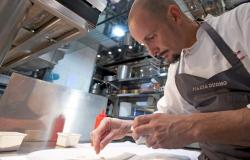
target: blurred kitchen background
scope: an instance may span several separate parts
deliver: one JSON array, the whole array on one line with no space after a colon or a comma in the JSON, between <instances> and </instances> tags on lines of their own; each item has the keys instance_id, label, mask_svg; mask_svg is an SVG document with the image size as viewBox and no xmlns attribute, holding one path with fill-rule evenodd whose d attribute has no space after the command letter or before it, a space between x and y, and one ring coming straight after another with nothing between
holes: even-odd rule
<instances>
[{"instance_id":1,"label":"blurred kitchen background","mask_svg":"<svg viewBox=\"0 0 250 160\"><path fill-rule=\"evenodd\" d=\"M82 141L89 141L89 132L93 129L95 118L101 111L105 111L107 116L125 119L132 119L136 116L153 113L156 109L156 103L163 94L168 72L168 64L149 55L143 44L135 42L128 31L127 18L133 0L104 0L100 1L74 0L74 2L65 0L50 0L46 1L40 0L0 0L0 9L0 61L1 65L0 88L1 97L0 110L2 118L18 118L13 115L18 114L17 104L25 108L28 104L43 110L41 105L51 106L52 117L57 118L63 115L64 130L68 132L77 132L83 134ZM217 16L245 2L244 0L176 0L183 12L192 19L204 18L209 14ZM50 129L56 121L51 118L47 118ZM26 132L37 133L37 130L26 127ZM28 95L20 100L17 95ZM42 136L36 135L36 139L45 139ZM44 93L37 96L32 96L38 92ZM33 88L38 85L39 90ZM42 104L41 100L48 102ZM17 102L14 107L13 101ZM52 87L54 92L50 91ZM11 117L5 115L12 115Z\"/></svg>"}]
</instances>

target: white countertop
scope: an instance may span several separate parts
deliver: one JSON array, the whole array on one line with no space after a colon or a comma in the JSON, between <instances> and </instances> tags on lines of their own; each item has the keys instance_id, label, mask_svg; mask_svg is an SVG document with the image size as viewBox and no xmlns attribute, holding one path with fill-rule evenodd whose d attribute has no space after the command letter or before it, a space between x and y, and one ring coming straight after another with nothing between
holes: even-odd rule
<instances>
[{"instance_id":1,"label":"white countertop","mask_svg":"<svg viewBox=\"0 0 250 160\"><path fill-rule=\"evenodd\" d=\"M43 150L35 152L32 153L24 156L16 156L4 157L0 158L0 160L71 160L69 159L74 160L72 159L78 160L87 159L96 160L100 159L100 157L110 158L119 156L123 153L130 153L138 155L142 155L154 153L164 154L168 155L172 155L185 156L190 158L190 160L198 160L198 157L200 153L196 151L192 151L181 149L155 149L147 148L146 146L142 145L138 145L134 143L128 142L124 142L120 143L112 143L107 146L99 155L96 155L93 149L89 143L84 144L80 144L75 148L60 148L47 150Z\"/></svg>"}]
</instances>

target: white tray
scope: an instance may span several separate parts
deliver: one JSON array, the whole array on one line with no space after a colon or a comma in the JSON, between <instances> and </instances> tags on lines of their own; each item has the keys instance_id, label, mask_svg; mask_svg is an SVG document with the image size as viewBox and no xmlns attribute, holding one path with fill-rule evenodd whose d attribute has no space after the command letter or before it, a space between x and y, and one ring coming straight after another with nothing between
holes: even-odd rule
<instances>
[{"instance_id":1,"label":"white tray","mask_svg":"<svg viewBox=\"0 0 250 160\"><path fill-rule=\"evenodd\" d=\"M56 145L64 147L72 147L76 146L79 142L81 136L80 134L68 133L58 133L58 136Z\"/></svg>"},{"instance_id":2,"label":"white tray","mask_svg":"<svg viewBox=\"0 0 250 160\"><path fill-rule=\"evenodd\" d=\"M15 132L0 132L0 151L14 151L19 149L21 145L24 138L25 138L26 134Z\"/></svg>"}]
</instances>

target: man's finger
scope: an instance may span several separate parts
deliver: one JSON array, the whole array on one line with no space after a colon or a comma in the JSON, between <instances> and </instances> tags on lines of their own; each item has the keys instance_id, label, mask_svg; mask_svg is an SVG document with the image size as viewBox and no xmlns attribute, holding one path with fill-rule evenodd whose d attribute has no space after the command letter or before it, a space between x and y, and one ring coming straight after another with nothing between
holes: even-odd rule
<instances>
[{"instance_id":1,"label":"man's finger","mask_svg":"<svg viewBox=\"0 0 250 160\"><path fill-rule=\"evenodd\" d=\"M157 143L151 146L153 149L157 149L161 148L159 144Z\"/></svg>"},{"instance_id":2,"label":"man's finger","mask_svg":"<svg viewBox=\"0 0 250 160\"><path fill-rule=\"evenodd\" d=\"M102 133L106 132L107 128L111 128L109 127L110 123L109 125L110 118L107 117L105 118L100 122L99 126L95 129L96 133L104 134Z\"/></svg>"},{"instance_id":3,"label":"man's finger","mask_svg":"<svg viewBox=\"0 0 250 160\"><path fill-rule=\"evenodd\" d=\"M151 125L147 124L146 125L142 125L135 128L134 129L133 134L132 132L132 136L136 139L137 139L141 136L147 136L153 134L153 129Z\"/></svg>"},{"instance_id":4,"label":"man's finger","mask_svg":"<svg viewBox=\"0 0 250 160\"><path fill-rule=\"evenodd\" d=\"M110 132L100 143L100 149L102 150L106 145L112 141L115 135L113 132Z\"/></svg>"},{"instance_id":5,"label":"man's finger","mask_svg":"<svg viewBox=\"0 0 250 160\"><path fill-rule=\"evenodd\" d=\"M99 136L95 134L94 134L92 142L93 142L93 145L95 150L97 154L100 152L100 136Z\"/></svg>"},{"instance_id":6,"label":"man's finger","mask_svg":"<svg viewBox=\"0 0 250 160\"><path fill-rule=\"evenodd\" d=\"M93 146L93 130L90 135L91 146Z\"/></svg>"},{"instance_id":7,"label":"man's finger","mask_svg":"<svg viewBox=\"0 0 250 160\"><path fill-rule=\"evenodd\" d=\"M102 120L100 124L92 133L92 142L95 150L97 154L100 152L100 143L102 139L106 136L105 134L110 131L106 130L111 127L108 126L110 125L109 122L110 121L109 118L106 118Z\"/></svg>"},{"instance_id":8,"label":"man's finger","mask_svg":"<svg viewBox=\"0 0 250 160\"><path fill-rule=\"evenodd\" d=\"M150 115L142 115L144 116L139 116L135 118L133 124L133 128L136 128L137 126L149 123L151 121L151 117L153 116Z\"/></svg>"},{"instance_id":9,"label":"man's finger","mask_svg":"<svg viewBox=\"0 0 250 160\"><path fill-rule=\"evenodd\" d=\"M151 147L157 144L157 142L155 138L151 136L147 136L146 139L146 143L147 147Z\"/></svg>"}]
</instances>

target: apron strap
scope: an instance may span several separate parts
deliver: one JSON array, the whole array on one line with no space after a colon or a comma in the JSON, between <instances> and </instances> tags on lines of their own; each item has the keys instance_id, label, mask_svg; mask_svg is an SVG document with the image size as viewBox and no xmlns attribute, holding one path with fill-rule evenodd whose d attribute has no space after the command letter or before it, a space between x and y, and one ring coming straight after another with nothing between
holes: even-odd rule
<instances>
[{"instance_id":1,"label":"apron strap","mask_svg":"<svg viewBox=\"0 0 250 160\"><path fill-rule=\"evenodd\" d=\"M250 108L249 108L250 106L250 94L247 95L248 100L248 104L247 107L250 109ZM249 107L248 106L249 105Z\"/></svg>"},{"instance_id":2,"label":"apron strap","mask_svg":"<svg viewBox=\"0 0 250 160\"><path fill-rule=\"evenodd\" d=\"M218 33L206 22L203 22L201 25L201 26L208 34L212 40L213 40L217 47L228 61L232 66L233 66L240 62L241 64L241 62L237 57L237 56L232 50L226 43Z\"/></svg>"}]
</instances>

